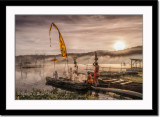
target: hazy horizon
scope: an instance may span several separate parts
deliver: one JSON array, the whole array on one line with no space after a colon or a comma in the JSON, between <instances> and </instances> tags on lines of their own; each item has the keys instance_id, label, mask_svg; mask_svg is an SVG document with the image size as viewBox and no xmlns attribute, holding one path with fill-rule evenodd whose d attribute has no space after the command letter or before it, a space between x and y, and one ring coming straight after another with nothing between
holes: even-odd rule
<instances>
[{"instance_id":1,"label":"hazy horizon","mask_svg":"<svg viewBox=\"0 0 160 117\"><path fill-rule=\"evenodd\" d=\"M117 50L119 51L114 50L116 51L101 50L95 50L97 51L96 52L103 51L111 53L116 53L114 52L119 53L124 53L122 54L126 53L130 55L139 54L140 54L138 49L138 52L137 49L137 47L142 47L143 49L143 46L135 46L135 47L127 48L123 50ZM29 55L27 56L32 55L42 55L55 56L61 56L61 53L56 54L52 54L40 53L35 53L31 54L27 54L21 55L23 54L19 55L15 55L18 56L22 56ZM88 51L84 52L78 51L80 52L76 52L68 53L69 54L81 54L86 53L95 52L95 51ZM136 48L135 52L136 50L136 52L133 53L131 50L134 50L132 49ZM126 54L125 56L127 56Z\"/></svg>"}]
</instances>

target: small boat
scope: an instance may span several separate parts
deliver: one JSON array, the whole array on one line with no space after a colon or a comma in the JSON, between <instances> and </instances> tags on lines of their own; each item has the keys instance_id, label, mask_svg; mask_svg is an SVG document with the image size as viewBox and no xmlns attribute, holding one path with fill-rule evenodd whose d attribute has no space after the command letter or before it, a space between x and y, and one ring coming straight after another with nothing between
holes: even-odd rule
<instances>
[{"instance_id":1,"label":"small boat","mask_svg":"<svg viewBox=\"0 0 160 117\"><path fill-rule=\"evenodd\" d=\"M100 92L112 92L117 93L121 95L125 95L131 97L135 99L142 99L143 95L142 97L142 93L130 90L123 89L119 89L117 86L117 88L111 87L113 88L110 88L106 85L108 84L100 83L100 85L98 85L98 87L93 86L89 84L86 84L82 82L76 82L69 80L71 79L67 79L60 77L59 79L55 79L50 77L46 77L46 84L49 85L59 88L72 91L76 91L84 93L90 90L92 90Z\"/></svg>"},{"instance_id":2,"label":"small boat","mask_svg":"<svg viewBox=\"0 0 160 117\"><path fill-rule=\"evenodd\" d=\"M84 92L88 91L91 87L91 86L81 82L74 82L68 79L62 78L60 77L59 79L55 79L50 77L46 77L46 83L47 85L51 85L59 88L66 89L74 91Z\"/></svg>"},{"instance_id":3,"label":"small boat","mask_svg":"<svg viewBox=\"0 0 160 117\"><path fill-rule=\"evenodd\" d=\"M22 68L40 68L44 66L40 65L33 65L29 64L27 65L23 65Z\"/></svg>"}]
</instances>

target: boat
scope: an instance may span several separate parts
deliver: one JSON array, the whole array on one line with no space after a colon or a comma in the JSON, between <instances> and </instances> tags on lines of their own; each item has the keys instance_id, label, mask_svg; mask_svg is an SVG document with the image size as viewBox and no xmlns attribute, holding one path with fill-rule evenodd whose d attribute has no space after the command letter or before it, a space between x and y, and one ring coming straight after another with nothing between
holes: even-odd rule
<instances>
[{"instance_id":1,"label":"boat","mask_svg":"<svg viewBox=\"0 0 160 117\"><path fill-rule=\"evenodd\" d=\"M64 89L66 89L74 91L86 92L87 91L91 88L91 86L81 82L75 82L68 79L67 79L60 77L59 79L55 79L50 77L46 77L46 84L48 85L52 85L52 86Z\"/></svg>"},{"instance_id":2,"label":"boat","mask_svg":"<svg viewBox=\"0 0 160 117\"><path fill-rule=\"evenodd\" d=\"M34 65L30 64L26 64L28 65L22 65L22 68L40 68L44 66L41 65L36 65L32 64Z\"/></svg>"},{"instance_id":3,"label":"boat","mask_svg":"<svg viewBox=\"0 0 160 117\"><path fill-rule=\"evenodd\" d=\"M102 83L101 81L100 85L97 86L99 87L95 87L94 85L87 84L83 82L75 82L69 79L67 79L60 77L59 79L55 79L50 77L46 77L46 85L51 85L51 86L63 89L72 91L76 91L80 93L84 93L90 91L88 90L92 90L104 93L107 92L111 92L119 94L124 96L128 96L133 98L134 99L142 99L142 93L130 90L115 88L114 87L110 88L109 88L107 83L106 86L104 82Z\"/></svg>"},{"instance_id":4,"label":"boat","mask_svg":"<svg viewBox=\"0 0 160 117\"><path fill-rule=\"evenodd\" d=\"M119 79L117 78L115 80L105 81L108 79L107 76L110 77L112 76L112 78L114 77L120 77L122 75L134 75L138 73L136 72L124 72L126 73L120 72L122 73L113 73L105 74L104 72L103 77L100 72L100 76L98 80L99 82L99 83L95 88L95 86L91 84L86 84L85 82L87 81L81 82L76 82L66 78L60 77L57 79L52 78L50 77L46 77L46 84L49 85L63 89L68 90L82 92L89 92L87 91L92 90L105 93L107 92L111 92L118 93L122 95L126 95L132 97L136 99L142 99L142 95L141 91L138 92L134 91L137 87L141 87L137 89L142 89L142 84L138 84L130 82L117 81L115 81ZM94 66L97 62L98 65L98 59L96 51L95 53L95 62L93 64ZM75 66L75 67L77 66L76 57L73 58ZM90 72L93 77L94 73L92 72ZM130 84L132 83L133 85ZM127 90L130 89L132 90ZM77 71L76 73L78 73Z\"/></svg>"}]
</instances>

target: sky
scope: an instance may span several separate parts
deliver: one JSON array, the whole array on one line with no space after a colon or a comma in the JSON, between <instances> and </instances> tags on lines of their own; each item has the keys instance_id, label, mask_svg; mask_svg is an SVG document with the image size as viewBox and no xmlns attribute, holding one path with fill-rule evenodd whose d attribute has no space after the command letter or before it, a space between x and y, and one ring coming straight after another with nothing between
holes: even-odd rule
<instances>
[{"instance_id":1,"label":"sky","mask_svg":"<svg viewBox=\"0 0 160 117\"><path fill-rule=\"evenodd\" d=\"M129 48L137 46L142 46L143 42L142 43L143 31L143 15L40 15L15 15L16 41L16 56L21 55L27 55L40 54L53 55L60 54L59 37L57 30L52 29L51 38L51 42L52 46L50 47L49 33L49 29L52 22L56 24L59 29L61 33L67 49L67 53L77 53L94 51L99 50L115 51L114 44L119 41L125 43L125 48Z\"/></svg>"}]
</instances>

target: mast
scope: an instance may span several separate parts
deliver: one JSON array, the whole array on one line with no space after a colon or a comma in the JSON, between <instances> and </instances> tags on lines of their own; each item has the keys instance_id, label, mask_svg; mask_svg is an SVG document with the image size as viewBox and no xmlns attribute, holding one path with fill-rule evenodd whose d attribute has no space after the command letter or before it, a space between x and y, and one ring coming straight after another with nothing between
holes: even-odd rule
<instances>
[{"instance_id":1,"label":"mast","mask_svg":"<svg viewBox=\"0 0 160 117\"><path fill-rule=\"evenodd\" d=\"M98 63L98 61L97 52L95 50L95 59L93 60L95 60L94 64L97 63Z\"/></svg>"}]
</instances>

